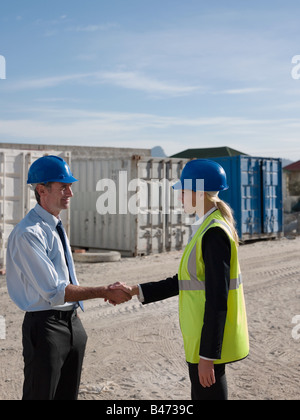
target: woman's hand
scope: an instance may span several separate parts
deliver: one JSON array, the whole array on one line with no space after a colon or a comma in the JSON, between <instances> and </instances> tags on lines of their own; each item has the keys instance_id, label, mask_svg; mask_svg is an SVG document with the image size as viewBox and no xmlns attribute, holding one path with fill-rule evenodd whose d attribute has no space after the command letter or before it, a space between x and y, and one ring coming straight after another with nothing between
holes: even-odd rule
<instances>
[{"instance_id":1,"label":"woman's hand","mask_svg":"<svg viewBox=\"0 0 300 420\"><path fill-rule=\"evenodd\" d=\"M128 286L127 284L119 282L117 282L109 286L108 287L108 291L113 292L123 292L130 297L127 300L130 300L134 295L138 295L139 293L139 289L138 285L132 286ZM111 304L116 305L115 299L106 298L105 301L106 303L107 301ZM126 300L123 301L124 303Z\"/></svg>"},{"instance_id":2,"label":"woman's hand","mask_svg":"<svg viewBox=\"0 0 300 420\"><path fill-rule=\"evenodd\" d=\"M205 387L210 387L214 384L216 383L214 367L214 362L209 360L201 359L201 357L199 363L198 368L199 380L202 387L207 388Z\"/></svg>"},{"instance_id":3,"label":"woman's hand","mask_svg":"<svg viewBox=\"0 0 300 420\"><path fill-rule=\"evenodd\" d=\"M139 290L138 285L130 286L124 283L120 282L117 282L109 286L109 289L112 290L121 290L127 293L133 297L134 295L138 295L139 294Z\"/></svg>"}]
</instances>

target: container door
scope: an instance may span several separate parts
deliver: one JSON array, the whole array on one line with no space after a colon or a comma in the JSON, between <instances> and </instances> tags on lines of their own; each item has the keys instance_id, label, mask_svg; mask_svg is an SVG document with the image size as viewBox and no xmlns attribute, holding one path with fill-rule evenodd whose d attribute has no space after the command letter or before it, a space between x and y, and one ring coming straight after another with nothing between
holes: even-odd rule
<instances>
[{"instance_id":1,"label":"container door","mask_svg":"<svg viewBox=\"0 0 300 420\"><path fill-rule=\"evenodd\" d=\"M148 254L164 252L165 250L164 236L165 232L165 219L162 210L164 203L164 197L163 186L160 181L164 176L164 160L149 159L142 159L137 162L138 172L138 211L137 220L138 224L137 251L136 250L137 255L148 255Z\"/></svg>"},{"instance_id":2,"label":"container door","mask_svg":"<svg viewBox=\"0 0 300 420\"><path fill-rule=\"evenodd\" d=\"M283 223L282 218L282 185L281 168L282 164L280 160L265 159L262 163L262 186L263 190L262 197L262 202L263 218L262 223L263 233L269 234L272 233L278 233L282 232L282 227Z\"/></svg>"},{"instance_id":3,"label":"container door","mask_svg":"<svg viewBox=\"0 0 300 420\"><path fill-rule=\"evenodd\" d=\"M261 190L261 173L260 160L256 158L250 158L241 158L241 197L242 215L242 236L262 234L261 213L261 201L262 197Z\"/></svg>"},{"instance_id":4,"label":"container door","mask_svg":"<svg viewBox=\"0 0 300 420\"><path fill-rule=\"evenodd\" d=\"M141 182L139 189L140 207L140 211L138 217L138 235L137 254L144 255L182 249L187 244L190 233L190 227L185 225L186 218L182 213L181 206L178 202L178 198L174 193L172 186L175 180L179 179L182 169L187 161L173 159L145 158L138 161L138 177Z\"/></svg>"},{"instance_id":5,"label":"container door","mask_svg":"<svg viewBox=\"0 0 300 420\"><path fill-rule=\"evenodd\" d=\"M14 228L36 204L36 200L34 194L27 185L27 177L29 168L34 161L46 154L56 154L62 156L68 161L69 157L68 153L46 151L31 151L11 149L1 149L0 152L0 268L5 266L7 242L10 234ZM62 218L67 231L69 230L69 210L62 212Z\"/></svg>"}]
</instances>

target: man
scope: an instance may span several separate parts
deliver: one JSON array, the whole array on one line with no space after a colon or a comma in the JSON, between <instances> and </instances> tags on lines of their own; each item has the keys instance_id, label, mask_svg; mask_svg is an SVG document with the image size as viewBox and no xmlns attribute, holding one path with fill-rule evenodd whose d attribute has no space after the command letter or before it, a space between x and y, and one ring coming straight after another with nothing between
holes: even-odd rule
<instances>
[{"instance_id":1,"label":"man","mask_svg":"<svg viewBox=\"0 0 300 420\"><path fill-rule=\"evenodd\" d=\"M78 284L69 243L60 220L60 212L68 208L73 195L71 187L73 182L77 181L66 162L57 156L45 156L34 162L29 169L28 182L34 188L37 204L15 228L9 238L7 252L7 285L10 296L19 308L26 312L23 324L23 345L24 371L23 400L75 400L78 396L82 366L87 338L85 331L77 315L77 307L83 308L83 300L98 298L111 299L115 305L132 299L127 293L113 291L106 287L83 287Z\"/></svg>"}]
</instances>

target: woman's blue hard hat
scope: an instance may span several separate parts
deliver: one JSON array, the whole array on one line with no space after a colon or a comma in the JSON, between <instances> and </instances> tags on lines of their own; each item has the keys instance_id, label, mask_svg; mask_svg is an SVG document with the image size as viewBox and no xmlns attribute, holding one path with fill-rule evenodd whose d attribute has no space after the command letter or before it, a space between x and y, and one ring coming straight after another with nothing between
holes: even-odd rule
<instances>
[{"instance_id":1,"label":"woman's blue hard hat","mask_svg":"<svg viewBox=\"0 0 300 420\"><path fill-rule=\"evenodd\" d=\"M227 178L226 173L224 169L221 165L214 161L206 159L197 159L191 161L187 163L185 167L183 168L180 180L173 187L173 189L178 190L183 190L185 189L195 191L217 192L226 190L229 188L227 182Z\"/></svg>"},{"instance_id":2,"label":"woman's blue hard hat","mask_svg":"<svg viewBox=\"0 0 300 420\"><path fill-rule=\"evenodd\" d=\"M38 159L33 163L29 169L28 176L27 184L45 184L51 182L59 182L69 184L78 181L73 175L68 165L61 157L49 155L50 156L45 156Z\"/></svg>"}]
</instances>

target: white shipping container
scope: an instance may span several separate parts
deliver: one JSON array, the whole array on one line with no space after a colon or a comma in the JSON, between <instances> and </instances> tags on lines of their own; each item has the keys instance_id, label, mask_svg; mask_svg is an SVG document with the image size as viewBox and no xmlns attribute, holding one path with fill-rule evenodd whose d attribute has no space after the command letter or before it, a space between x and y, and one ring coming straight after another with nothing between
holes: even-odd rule
<instances>
[{"instance_id":1,"label":"white shipping container","mask_svg":"<svg viewBox=\"0 0 300 420\"><path fill-rule=\"evenodd\" d=\"M71 203L71 244L77 247L116 250L127 256L145 255L183 249L187 243L191 232L172 186L175 180L179 179L182 170L188 160L181 159L159 158L132 156L132 158L98 159L77 159L71 163L74 176L80 180L73 185L74 196Z\"/></svg>"},{"instance_id":2,"label":"white shipping container","mask_svg":"<svg viewBox=\"0 0 300 420\"><path fill-rule=\"evenodd\" d=\"M29 168L34 161L39 158L46 155L55 155L60 156L70 163L71 158L71 154L67 152L45 151L35 151L8 149L0 149L0 269L5 269L7 242L8 238L13 229L36 204L34 193L27 184L27 177ZM68 235L70 232L70 210L62 212L62 219Z\"/></svg>"}]
</instances>

